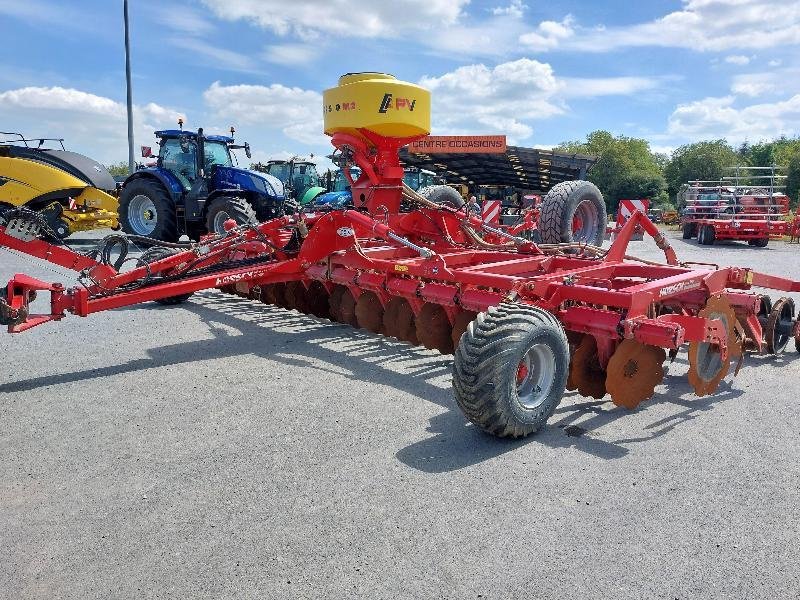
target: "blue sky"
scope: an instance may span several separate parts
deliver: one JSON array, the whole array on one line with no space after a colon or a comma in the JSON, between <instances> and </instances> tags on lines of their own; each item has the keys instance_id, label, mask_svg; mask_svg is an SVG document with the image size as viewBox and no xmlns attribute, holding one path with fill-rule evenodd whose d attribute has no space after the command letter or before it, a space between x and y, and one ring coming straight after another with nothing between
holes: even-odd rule
<instances>
[{"instance_id":1,"label":"blue sky","mask_svg":"<svg viewBox=\"0 0 800 600\"><path fill-rule=\"evenodd\" d=\"M186 117L187 127L221 132L235 124L241 140L249 140L258 159L331 152L321 126L321 90L335 85L338 75L351 71L381 70L432 89L434 134L505 133L514 144L544 147L582 137L595 128L648 139L655 150L668 151L686 142L726 136L733 143L800 134L800 2L753 0L616 1L462 0L158 0L131 0L136 145L153 143L153 129L174 126L178 115ZM4 36L0 88L0 129L66 138L69 147L109 164L127 159L121 0L0 0L0 22Z\"/></svg>"}]
</instances>

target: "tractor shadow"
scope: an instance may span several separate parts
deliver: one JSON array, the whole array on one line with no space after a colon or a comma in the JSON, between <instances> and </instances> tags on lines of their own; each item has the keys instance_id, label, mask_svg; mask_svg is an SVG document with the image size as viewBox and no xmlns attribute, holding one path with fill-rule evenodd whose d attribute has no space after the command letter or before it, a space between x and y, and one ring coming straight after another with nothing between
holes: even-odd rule
<instances>
[{"instance_id":1,"label":"tractor shadow","mask_svg":"<svg viewBox=\"0 0 800 600\"><path fill-rule=\"evenodd\" d=\"M721 403L743 394L724 381L714 396L695 399L685 377L667 376L668 392L659 393L632 412L617 407L607 400L588 400L574 393L568 393L546 426L536 434L521 440L497 439L486 434L467 422L455 404L449 384L452 358L388 338L322 319L215 292L207 292L181 307L198 315L214 338L155 347L148 350L148 357L108 366L22 380L0 385L0 394L24 392L57 385L134 373L160 367L174 367L203 360L227 358L250 354L291 367L306 367L360 381L374 380L419 399L436 404L446 410L431 418L427 430L430 435L397 451L396 457L409 467L431 473L455 471L486 461L529 444L540 444L554 448L573 449L607 460L622 458L628 453L631 445L659 438ZM618 420L646 414L649 405L670 404L681 408L678 412L645 425L640 436L610 440L608 432L599 430ZM178 310L182 309L149 304L146 310ZM679 368L685 368L685 357L676 358ZM141 311L143 307L126 307L119 311Z\"/></svg>"}]
</instances>

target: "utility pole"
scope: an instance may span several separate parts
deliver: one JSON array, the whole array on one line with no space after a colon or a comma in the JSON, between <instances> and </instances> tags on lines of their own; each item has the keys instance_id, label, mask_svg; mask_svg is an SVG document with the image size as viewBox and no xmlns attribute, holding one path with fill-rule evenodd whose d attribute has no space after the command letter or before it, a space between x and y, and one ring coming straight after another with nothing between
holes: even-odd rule
<instances>
[{"instance_id":1,"label":"utility pole","mask_svg":"<svg viewBox=\"0 0 800 600\"><path fill-rule=\"evenodd\" d=\"M129 29L128 0L124 0L124 31L125 45L126 67L127 99L127 116L128 138L128 159L129 173L133 173L135 169L134 156L133 116L132 109L132 93L131 74L130 51Z\"/></svg>"}]
</instances>

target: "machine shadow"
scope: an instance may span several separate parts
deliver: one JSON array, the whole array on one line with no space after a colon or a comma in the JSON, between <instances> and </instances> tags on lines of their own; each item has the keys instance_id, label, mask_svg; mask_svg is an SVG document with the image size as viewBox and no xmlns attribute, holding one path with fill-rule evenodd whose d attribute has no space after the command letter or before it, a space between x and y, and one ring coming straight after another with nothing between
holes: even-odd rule
<instances>
[{"instance_id":1,"label":"machine shadow","mask_svg":"<svg viewBox=\"0 0 800 600\"><path fill-rule=\"evenodd\" d=\"M670 377L670 392L657 394L634 412L640 414L653 404L668 403L684 407L678 413L646 425L642 436L611 441L596 436L597 430L632 413L604 400L573 401L581 396L569 392L546 427L533 436L520 440L496 439L467 422L455 404L449 386L436 385L433 380L449 379L452 357L445 356L386 337L375 335L344 325L216 292L209 292L182 306L200 317L215 338L161 346L148 351L150 356L120 364L28 379L0 385L0 393L23 392L56 385L114 376L168 366L177 366L207 359L216 359L251 354L290 366L310 367L360 381L376 379L376 371L380 383L442 407L445 411L431 418L427 431L433 435L398 450L396 458L411 468L432 473L450 472L483 462L528 444L541 444L554 448L571 448L608 460L621 458L629 452L628 446L660 437L718 404L743 394L724 383L716 395L703 398L691 398L692 391L684 378ZM146 310L182 310L151 304ZM143 310L139 306L119 310Z\"/></svg>"}]
</instances>

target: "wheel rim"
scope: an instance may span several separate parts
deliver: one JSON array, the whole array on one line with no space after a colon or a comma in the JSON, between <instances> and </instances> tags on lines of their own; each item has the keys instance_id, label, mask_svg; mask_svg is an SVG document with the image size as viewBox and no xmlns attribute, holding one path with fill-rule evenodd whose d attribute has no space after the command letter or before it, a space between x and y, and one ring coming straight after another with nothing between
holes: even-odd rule
<instances>
[{"instance_id":1,"label":"wheel rim","mask_svg":"<svg viewBox=\"0 0 800 600\"><path fill-rule=\"evenodd\" d=\"M589 200L585 200L580 202L576 208L572 224L573 238L576 241L589 242L596 240L599 229L599 216L597 207Z\"/></svg>"},{"instance_id":2,"label":"wheel rim","mask_svg":"<svg viewBox=\"0 0 800 600\"><path fill-rule=\"evenodd\" d=\"M152 200L148 196L140 194L133 197L128 206L128 221L134 233L141 235L148 235L152 234L156 227L158 222L156 207Z\"/></svg>"},{"instance_id":3,"label":"wheel rim","mask_svg":"<svg viewBox=\"0 0 800 600\"><path fill-rule=\"evenodd\" d=\"M553 385L555 374L555 356L551 348L545 344L536 344L530 348L519 363L517 371L517 391L519 400L523 407L530 409L535 409L545 402Z\"/></svg>"},{"instance_id":4,"label":"wheel rim","mask_svg":"<svg viewBox=\"0 0 800 600\"><path fill-rule=\"evenodd\" d=\"M214 233L219 234L225 234L226 232L224 225L225 221L231 218L227 211L221 210L213 217L213 229Z\"/></svg>"}]
</instances>

